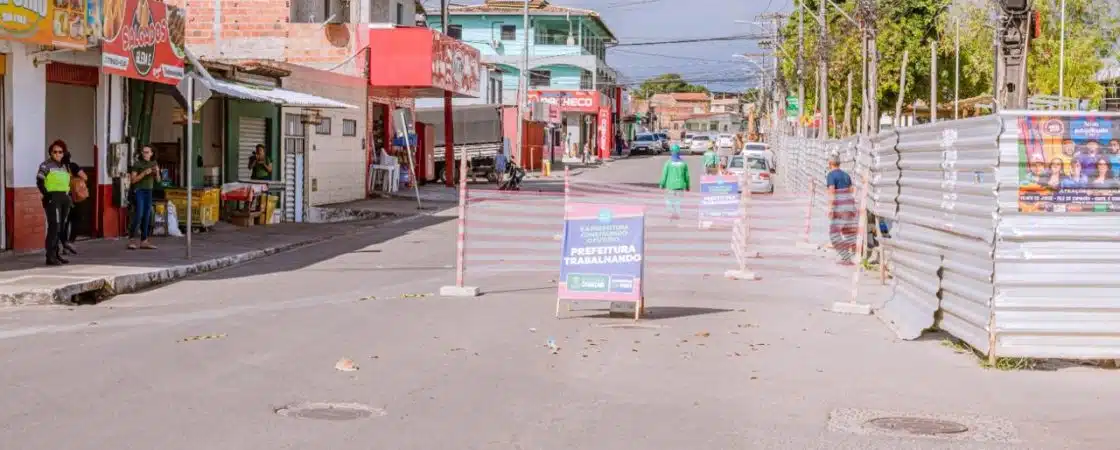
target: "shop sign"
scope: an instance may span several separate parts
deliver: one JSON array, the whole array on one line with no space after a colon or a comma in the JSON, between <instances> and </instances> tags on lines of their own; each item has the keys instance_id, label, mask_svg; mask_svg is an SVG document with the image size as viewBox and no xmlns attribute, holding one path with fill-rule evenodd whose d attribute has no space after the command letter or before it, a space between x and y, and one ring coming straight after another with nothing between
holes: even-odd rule
<instances>
[{"instance_id":1,"label":"shop sign","mask_svg":"<svg viewBox=\"0 0 1120 450\"><path fill-rule=\"evenodd\" d=\"M0 4L0 39L6 39L70 49L86 49L89 45L89 38L97 24L97 2L84 0L2 0Z\"/></svg>"},{"instance_id":2,"label":"shop sign","mask_svg":"<svg viewBox=\"0 0 1120 450\"><path fill-rule=\"evenodd\" d=\"M600 156L604 158L609 157L612 141L610 133L610 111L606 108L601 108L598 113L598 144L600 152Z\"/></svg>"},{"instance_id":3,"label":"shop sign","mask_svg":"<svg viewBox=\"0 0 1120 450\"><path fill-rule=\"evenodd\" d=\"M432 85L437 88L457 94L476 98L480 96L480 80L481 58L478 50L459 40L445 36L439 33L432 33L433 37L432 78Z\"/></svg>"},{"instance_id":4,"label":"shop sign","mask_svg":"<svg viewBox=\"0 0 1120 450\"><path fill-rule=\"evenodd\" d=\"M185 40L185 13L183 9L152 0L104 0L102 62L103 72L131 78L173 85L177 85L184 76Z\"/></svg>"},{"instance_id":5,"label":"shop sign","mask_svg":"<svg viewBox=\"0 0 1120 450\"><path fill-rule=\"evenodd\" d=\"M549 91L531 90L528 94L528 98L529 102L540 102L555 105L561 112L572 112L597 113L600 105L598 93L593 91Z\"/></svg>"}]
</instances>

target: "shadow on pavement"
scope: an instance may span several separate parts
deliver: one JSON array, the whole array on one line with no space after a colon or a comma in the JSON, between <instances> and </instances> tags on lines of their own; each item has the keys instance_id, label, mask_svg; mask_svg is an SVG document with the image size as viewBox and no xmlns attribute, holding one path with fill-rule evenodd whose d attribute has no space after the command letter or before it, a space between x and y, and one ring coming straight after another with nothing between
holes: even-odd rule
<instances>
[{"instance_id":1,"label":"shadow on pavement","mask_svg":"<svg viewBox=\"0 0 1120 450\"><path fill-rule=\"evenodd\" d=\"M731 309L715 308L693 307L662 306L658 307L647 307L645 313L641 316L641 320L648 320L650 321L672 319L696 316L734 312L735 310ZM592 319L621 318L625 315L605 313L574 316L570 318ZM577 309L572 312L593 311L603 311L600 309Z\"/></svg>"}]
</instances>

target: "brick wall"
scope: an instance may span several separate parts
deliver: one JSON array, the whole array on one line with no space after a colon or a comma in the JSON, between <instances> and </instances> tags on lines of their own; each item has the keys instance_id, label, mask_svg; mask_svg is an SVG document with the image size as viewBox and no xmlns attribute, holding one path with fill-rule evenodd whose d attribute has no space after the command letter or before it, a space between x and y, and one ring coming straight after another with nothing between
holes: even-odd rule
<instances>
[{"instance_id":1,"label":"brick wall","mask_svg":"<svg viewBox=\"0 0 1120 450\"><path fill-rule=\"evenodd\" d=\"M17 251L43 249L46 232L46 220L41 201L41 195L36 187L6 188L8 215L6 217L8 228L8 234L10 249Z\"/></svg>"},{"instance_id":2,"label":"brick wall","mask_svg":"<svg viewBox=\"0 0 1120 450\"><path fill-rule=\"evenodd\" d=\"M188 15L186 41L198 57L209 59L257 59L282 60L284 54L290 13L288 1L266 0L240 0L215 3L209 0L168 0L169 4L185 7ZM221 16L221 23L215 23L215 16ZM220 5L219 11L214 5Z\"/></svg>"}]
</instances>

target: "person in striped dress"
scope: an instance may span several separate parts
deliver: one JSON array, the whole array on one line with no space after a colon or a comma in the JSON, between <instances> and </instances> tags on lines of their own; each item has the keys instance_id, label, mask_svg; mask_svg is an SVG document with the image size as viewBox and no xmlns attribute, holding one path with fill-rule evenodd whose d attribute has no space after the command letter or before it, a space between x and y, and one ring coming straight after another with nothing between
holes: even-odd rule
<instances>
[{"instance_id":1,"label":"person in striped dress","mask_svg":"<svg viewBox=\"0 0 1120 450\"><path fill-rule=\"evenodd\" d=\"M838 156L834 156L829 159L829 171L826 177L826 185L828 190L830 210L830 219L829 236L834 249L838 252L841 265L853 265L852 259L856 251L856 236L858 232L858 213L855 198L854 187L850 176L840 168L840 161Z\"/></svg>"}]
</instances>

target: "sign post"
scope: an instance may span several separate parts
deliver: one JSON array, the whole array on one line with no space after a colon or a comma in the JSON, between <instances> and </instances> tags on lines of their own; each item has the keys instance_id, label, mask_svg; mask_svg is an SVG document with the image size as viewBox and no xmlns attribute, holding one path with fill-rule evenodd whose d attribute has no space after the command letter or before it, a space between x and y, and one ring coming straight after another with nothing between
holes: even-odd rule
<instances>
[{"instance_id":1,"label":"sign post","mask_svg":"<svg viewBox=\"0 0 1120 450\"><path fill-rule=\"evenodd\" d=\"M699 229L708 229L716 225L732 226L739 215L740 197L740 187L739 178L733 175L704 175L701 179L701 201L699 211Z\"/></svg>"},{"instance_id":2,"label":"sign post","mask_svg":"<svg viewBox=\"0 0 1120 450\"><path fill-rule=\"evenodd\" d=\"M626 302L635 304L635 320L639 320L644 304L643 288L644 256L644 207L631 205L607 205L576 203L568 203L565 207L565 220L556 311L556 317L560 316L560 308L562 300Z\"/></svg>"},{"instance_id":3,"label":"sign post","mask_svg":"<svg viewBox=\"0 0 1120 450\"><path fill-rule=\"evenodd\" d=\"M789 117L796 117L800 115L801 106L799 100L797 96L786 96L786 115Z\"/></svg>"}]
</instances>

